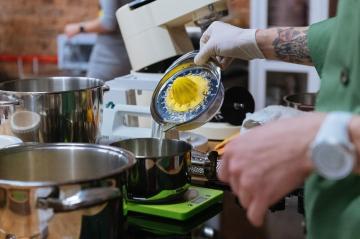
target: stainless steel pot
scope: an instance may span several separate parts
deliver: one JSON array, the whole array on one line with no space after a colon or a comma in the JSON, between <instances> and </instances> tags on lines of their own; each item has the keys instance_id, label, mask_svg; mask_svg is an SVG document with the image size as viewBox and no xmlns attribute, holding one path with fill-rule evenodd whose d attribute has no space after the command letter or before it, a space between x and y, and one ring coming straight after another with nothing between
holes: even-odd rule
<instances>
[{"instance_id":1,"label":"stainless steel pot","mask_svg":"<svg viewBox=\"0 0 360 239\"><path fill-rule=\"evenodd\" d=\"M188 189L191 178L189 167L191 163L191 145L183 141L166 139L162 140L153 138L138 138L134 139L129 139L110 144L127 150L135 154L137 162L130 172L127 185L127 200L145 203L161 203L169 201L179 197Z\"/></svg>"},{"instance_id":2,"label":"stainless steel pot","mask_svg":"<svg viewBox=\"0 0 360 239\"><path fill-rule=\"evenodd\" d=\"M29 144L13 146L0 150L0 238L119 238L123 217L122 202L122 190L130 167L135 164L134 155L124 150L106 146L87 144L62 144ZM90 219L95 215L99 218L95 221Z\"/></svg>"},{"instance_id":3,"label":"stainless steel pot","mask_svg":"<svg viewBox=\"0 0 360 239\"><path fill-rule=\"evenodd\" d=\"M16 109L10 119L10 131L25 142L78 142L95 143L97 135L98 137L101 121L101 111L103 96L103 91L107 89L102 80L83 77L51 77L47 78L34 78L0 83L0 94L3 97L12 97L18 100L21 104L15 107Z\"/></svg>"},{"instance_id":4,"label":"stainless steel pot","mask_svg":"<svg viewBox=\"0 0 360 239\"><path fill-rule=\"evenodd\" d=\"M298 109L304 111L314 111L315 107L316 99L317 94L315 93L300 93L302 94L298 94L288 95L284 97L284 100L287 106Z\"/></svg>"}]
</instances>

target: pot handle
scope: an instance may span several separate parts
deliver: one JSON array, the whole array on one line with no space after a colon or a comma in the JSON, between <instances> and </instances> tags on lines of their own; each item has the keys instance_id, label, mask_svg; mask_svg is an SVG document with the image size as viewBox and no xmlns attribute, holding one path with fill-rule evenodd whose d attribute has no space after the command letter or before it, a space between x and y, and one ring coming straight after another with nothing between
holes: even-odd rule
<instances>
[{"instance_id":1,"label":"pot handle","mask_svg":"<svg viewBox=\"0 0 360 239\"><path fill-rule=\"evenodd\" d=\"M110 86L106 85L104 85L102 86L103 92L111 91L110 90Z\"/></svg>"},{"instance_id":2,"label":"pot handle","mask_svg":"<svg viewBox=\"0 0 360 239\"><path fill-rule=\"evenodd\" d=\"M22 100L20 99L14 98L16 97L12 97L7 100L0 100L0 106L8 106L12 105L14 106L18 106L22 104Z\"/></svg>"},{"instance_id":3,"label":"pot handle","mask_svg":"<svg viewBox=\"0 0 360 239\"><path fill-rule=\"evenodd\" d=\"M43 209L52 209L56 212L65 212L95 206L106 202L110 200L116 199L121 197L121 193L118 188L110 187L106 187L102 188L92 188L83 190L69 197L62 199L54 198L48 197L50 198L38 198L37 207Z\"/></svg>"},{"instance_id":4,"label":"pot handle","mask_svg":"<svg viewBox=\"0 0 360 239\"><path fill-rule=\"evenodd\" d=\"M297 105L297 109L303 111L314 111L314 106L308 105Z\"/></svg>"}]
</instances>

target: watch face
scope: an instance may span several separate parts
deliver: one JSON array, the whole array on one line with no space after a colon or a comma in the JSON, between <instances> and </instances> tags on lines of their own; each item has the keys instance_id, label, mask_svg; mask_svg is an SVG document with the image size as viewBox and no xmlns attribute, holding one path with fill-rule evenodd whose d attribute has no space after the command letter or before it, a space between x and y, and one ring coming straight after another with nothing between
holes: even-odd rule
<instances>
[{"instance_id":1,"label":"watch face","mask_svg":"<svg viewBox=\"0 0 360 239\"><path fill-rule=\"evenodd\" d=\"M337 144L336 145L327 143L322 143L315 146L312 151L312 158L319 174L327 179L331 179L335 180L343 178L349 175L352 171L354 164L354 154L351 150L347 150L344 146Z\"/></svg>"}]
</instances>

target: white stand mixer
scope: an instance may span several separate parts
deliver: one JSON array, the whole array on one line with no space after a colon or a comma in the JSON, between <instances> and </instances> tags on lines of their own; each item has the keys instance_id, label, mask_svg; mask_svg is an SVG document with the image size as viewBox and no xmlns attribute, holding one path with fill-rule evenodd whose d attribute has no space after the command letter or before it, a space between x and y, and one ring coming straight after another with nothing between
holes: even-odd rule
<instances>
[{"instance_id":1,"label":"white stand mixer","mask_svg":"<svg viewBox=\"0 0 360 239\"><path fill-rule=\"evenodd\" d=\"M204 19L216 20L219 13L226 10L225 0L156 0L142 0L131 3L124 6L117 10L116 15L133 70L138 71L154 63L160 62L171 57L181 55L194 50L190 39L186 30L186 26L190 23L196 23L203 22ZM136 5L136 2L141 2L141 4ZM143 6L144 2L150 2Z\"/></svg>"},{"instance_id":2,"label":"white stand mixer","mask_svg":"<svg viewBox=\"0 0 360 239\"><path fill-rule=\"evenodd\" d=\"M193 50L193 48L187 31L196 29L200 32L200 28L188 27L191 23L207 22L203 19L215 20L219 13L226 10L226 5L224 0L184 0L180 1L176 0L145 0L140 1L135 1L120 8L116 14L133 70L129 75L119 77L107 82L111 90L105 94L104 101L103 120L101 134L110 138L151 137L151 123L145 126L140 123L140 127L129 127L126 122L127 115L133 115L143 117L148 117L152 122L150 111L151 94L154 89L161 78L163 74L147 73L143 73L137 72L142 69L166 59L186 53ZM207 138L212 139L221 140L238 131L239 127L224 123L208 123L194 131L202 133L198 136L199 144L207 142ZM145 105L128 105L126 99L126 90L149 91L148 97L137 95L137 102L141 101L145 102ZM185 137L189 138L189 134Z\"/></svg>"}]
</instances>

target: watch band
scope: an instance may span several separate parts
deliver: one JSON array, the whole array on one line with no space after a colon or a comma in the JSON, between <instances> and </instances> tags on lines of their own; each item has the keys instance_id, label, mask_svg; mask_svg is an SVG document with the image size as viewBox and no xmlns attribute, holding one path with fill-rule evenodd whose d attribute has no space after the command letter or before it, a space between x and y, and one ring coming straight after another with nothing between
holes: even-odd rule
<instances>
[{"instance_id":1,"label":"watch band","mask_svg":"<svg viewBox=\"0 0 360 239\"><path fill-rule=\"evenodd\" d=\"M85 31L85 27L82 25L79 26L79 31L80 33L84 33Z\"/></svg>"},{"instance_id":2,"label":"watch band","mask_svg":"<svg viewBox=\"0 0 360 239\"><path fill-rule=\"evenodd\" d=\"M347 143L351 143L348 136L348 126L350 121L352 117L352 114L347 112L332 112L327 115L320 128L318 132L314 141L315 144L320 143L319 141L321 141L326 138L330 140L331 140L335 134L336 136L336 141L338 142ZM336 127L333 126L336 125ZM343 133L346 132L346 134Z\"/></svg>"},{"instance_id":3,"label":"watch band","mask_svg":"<svg viewBox=\"0 0 360 239\"><path fill-rule=\"evenodd\" d=\"M315 139L311 145L311 158L318 173L325 178L332 180L339 180L349 175L352 171L356 162L355 148L349 139L348 126L353 114L342 112L332 112L327 115L321 126Z\"/></svg>"}]
</instances>

